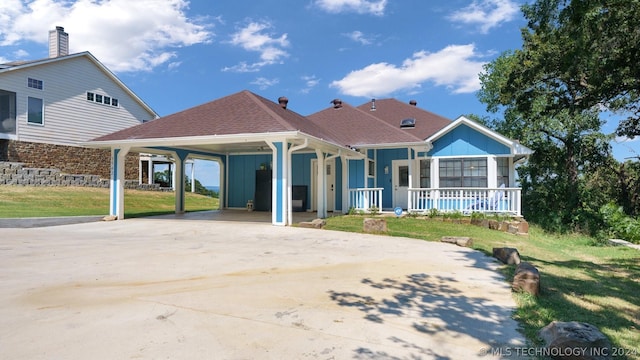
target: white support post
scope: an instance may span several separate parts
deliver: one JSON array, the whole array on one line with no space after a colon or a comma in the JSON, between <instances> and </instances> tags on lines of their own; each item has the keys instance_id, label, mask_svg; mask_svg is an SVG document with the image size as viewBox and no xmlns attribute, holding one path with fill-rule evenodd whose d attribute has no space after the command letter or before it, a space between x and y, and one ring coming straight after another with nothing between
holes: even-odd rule
<instances>
[{"instance_id":1,"label":"white support post","mask_svg":"<svg viewBox=\"0 0 640 360\"><path fill-rule=\"evenodd\" d=\"M114 216L119 220L124 219L124 197L125 169L125 158L130 148L128 147L124 147L122 148L111 148L111 155L112 161L111 168L110 191L110 215Z\"/></svg>"},{"instance_id":2,"label":"white support post","mask_svg":"<svg viewBox=\"0 0 640 360\"><path fill-rule=\"evenodd\" d=\"M316 149L317 163L317 200L317 218L327 218L326 203L326 188L325 184L326 176L326 171L324 159L324 153L320 150Z\"/></svg>"},{"instance_id":3,"label":"white support post","mask_svg":"<svg viewBox=\"0 0 640 360\"><path fill-rule=\"evenodd\" d=\"M412 189L414 185L413 182L413 152L411 148L408 148L408 189ZM407 200L408 200L407 209L412 209L412 197L408 195Z\"/></svg>"},{"instance_id":4,"label":"white support post","mask_svg":"<svg viewBox=\"0 0 640 360\"><path fill-rule=\"evenodd\" d=\"M173 154L175 167L174 176L175 209L175 214L183 214L185 211L185 183L184 179L185 169L185 161L187 154L180 154L174 152Z\"/></svg>"},{"instance_id":5,"label":"white support post","mask_svg":"<svg viewBox=\"0 0 640 360\"><path fill-rule=\"evenodd\" d=\"M342 213L346 215L349 211L349 189L348 178L349 180L348 173L348 160L346 156L341 156L342 172Z\"/></svg>"}]
</instances>

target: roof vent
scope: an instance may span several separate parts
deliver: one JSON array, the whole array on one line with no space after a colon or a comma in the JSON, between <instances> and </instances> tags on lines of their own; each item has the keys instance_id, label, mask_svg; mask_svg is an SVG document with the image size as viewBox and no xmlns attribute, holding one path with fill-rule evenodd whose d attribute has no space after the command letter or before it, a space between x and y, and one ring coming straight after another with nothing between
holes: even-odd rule
<instances>
[{"instance_id":1,"label":"roof vent","mask_svg":"<svg viewBox=\"0 0 640 360\"><path fill-rule=\"evenodd\" d=\"M414 118L407 118L400 121L400 128L414 128L415 126L416 119Z\"/></svg>"},{"instance_id":2,"label":"roof vent","mask_svg":"<svg viewBox=\"0 0 640 360\"><path fill-rule=\"evenodd\" d=\"M286 109L287 107L288 102L288 98L282 96L278 98L278 102L283 109Z\"/></svg>"},{"instance_id":3,"label":"roof vent","mask_svg":"<svg viewBox=\"0 0 640 360\"><path fill-rule=\"evenodd\" d=\"M372 98L371 103L370 111L376 111L375 99L373 99Z\"/></svg>"},{"instance_id":4,"label":"roof vent","mask_svg":"<svg viewBox=\"0 0 640 360\"><path fill-rule=\"evenodd\" d=\"M334 109L338 109L342 107L342 101L339 99L335 99L330 102L333 104Z\"/></svg>"},{"instance_id":5,"label":"roof vent","mask_svg":"<svg viewBox=\"0 0 640 360\"><path fill-rule=\"evenodd\" d=\"M49 58L54 58L62 56L65 56L69 54L69 39L68 33L64 32L64 28L60 26L56 26L56 30L49 30Z\"/></svg>"},{"instance_id":6,"label":"roof vent","mask_svg":"<svg viewBox=\"0 0 640 360\"><path fill-rule=\"evenodd\" d=\"M417 106L417 101L415 100L411 100L410 99L409 104L413 106Z\"/></svg>"}]
</instances>

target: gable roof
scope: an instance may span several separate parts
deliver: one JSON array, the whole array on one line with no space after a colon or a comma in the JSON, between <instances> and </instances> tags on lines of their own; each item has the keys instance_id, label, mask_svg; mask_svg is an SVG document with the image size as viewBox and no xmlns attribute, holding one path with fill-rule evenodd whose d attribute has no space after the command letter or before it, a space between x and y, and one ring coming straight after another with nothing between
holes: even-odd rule
<instances>
[{"instance_id":1,"label":"gable roof","mask_svg":"<svg viewBox=\"0 0 640 360\"><path fill-rule=\"evenodd\" d=\"M333 106L329 108L307 116L310 121L332 132L341 145L355 147L367 145L368 147L373 145L378 146L387 144L389 145L403 143L421 143L424 141L409 131L404 131L397 126L393 126L382 120L377 117L373 116L368 112L345 103L338 106Z\"/></svg>"},{"instance_id":2,"label":"gable roof","mask_svg":"<svg viewBox=\"0 0 640 360\"><path fill-rule=\"evenodd\" d=\"M427 141L431 143L435 142L438 139L461 125L465 125L509 147L513 155L520 156L525 156L533 154L534 151L516 141L508 138L490 129L479 123L462 116L460 116L453 122L428 138Z\"/></svg>"},{"instance_id":3,"label":"gable roof","mask_svg":"<svg viewBox=\"0 0 640 360\"><path fill-rule=\"evenodd\" d=\"M415 119L415 127L408 129L402 131L410 132L415 136L425 140L452 122L450 119L441 116L401 101L391 98L390 99L375 99L375 111L371 111L371 102L360 105L358 108L384 121L394 127L399 128L400 124L403 119L411 118Z\"/></svg>"},{"instance_id":4,"label":"gable roof","mask_svg":"<svg viewBox=\"0 0 640 360\"><path fill-rule=\"evenodd\" d=\"M48 58L36 60L17 61L1 64L0 65L0 76L4 73L25 69L30 67L41 66L53 63L60 62L75 58L84 57L91 61L97 68L105 74L119 86L132 98L151 114L156 118L159 116L154 110L139 97L129 88L113 73L89 52L83 52L79 53L52 58Z\"/></svg>"},{"instance_id":5,"label":"gable roof","mask_svg":"<svg viewBox=\"0 0 640 360\"><path fill-rule=\"evenodd\" d=\"M267 99L246 90L237 93L142 124L94 139L94 141L112 141L138 139L152 139L186 137L222 135L254 134L299 131L317 138L336 143L336 138L331 134L301 115L285 108Z\"/></svg>"}]
</instances>

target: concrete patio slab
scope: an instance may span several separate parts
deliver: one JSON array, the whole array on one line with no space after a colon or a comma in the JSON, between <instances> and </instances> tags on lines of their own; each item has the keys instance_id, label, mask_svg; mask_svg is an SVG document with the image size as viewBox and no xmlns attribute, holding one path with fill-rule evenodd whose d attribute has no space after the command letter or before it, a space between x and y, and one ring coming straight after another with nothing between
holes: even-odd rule
<instances>
[{"instance_id":1,"label":"concrete patio slab","mask_svg":"<svg viewBox=\"0 0 640 360\"><path fill-rule=\"evenodd\" d=\"M261 222L235 221L231 219L207 220L205 214L89 223L38 228L4 228L0 234L0 318L0 347L3 358L22 359L449 359L500 358L498 348L525 346L525 342L511 316L515 307L509 286L496 270L500 266L494 259L472 250L447 244L411 239L276 226Z\"/></svg>"}]
</instances>

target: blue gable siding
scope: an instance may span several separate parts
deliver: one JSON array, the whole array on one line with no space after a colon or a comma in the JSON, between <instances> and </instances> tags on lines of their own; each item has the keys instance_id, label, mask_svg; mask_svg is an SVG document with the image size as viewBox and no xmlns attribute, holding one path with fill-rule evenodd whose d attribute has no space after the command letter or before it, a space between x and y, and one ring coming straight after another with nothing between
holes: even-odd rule
<instances>
[{"instance_id":1,"label":"blue gable siding","mask_svg":"<svg viewBox=\"0 0 640 360\"><path fill-rule=\"evenodd\" d=\"M254 199L255 191L255 171L259 169L262 163L271 164L272 159L272 155L233 155L229 156L229 162L228 167L229 175L228 198L229 200L228 207L246 207L247 201Z\"/></svg>"},{"instance_id":2,"label":"blue gable siding","mask_svg":"<svg viewBox=\"0 0 640 360\"><path fill-rule=\"evenodd\" d=\"M510 154L510 149L506 145L502 144L491 138L473 129L466 125L462 124L440 138L433 143L433 148L429 153L430 156L457 156L480 155L503 154Z\"/></svg>"}]
</instances>

